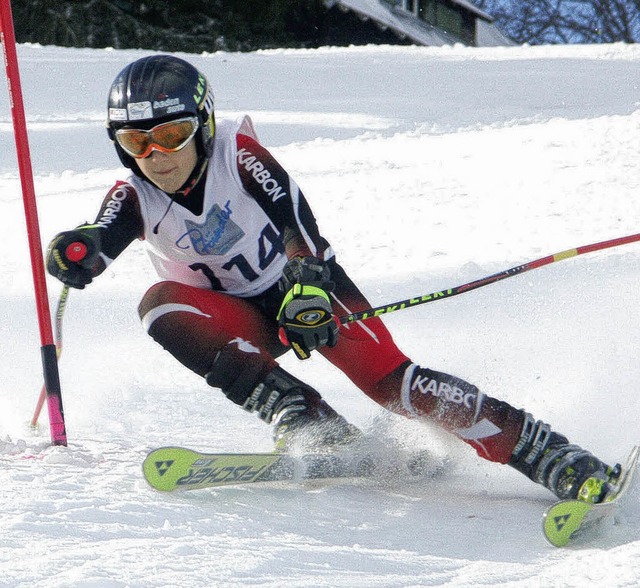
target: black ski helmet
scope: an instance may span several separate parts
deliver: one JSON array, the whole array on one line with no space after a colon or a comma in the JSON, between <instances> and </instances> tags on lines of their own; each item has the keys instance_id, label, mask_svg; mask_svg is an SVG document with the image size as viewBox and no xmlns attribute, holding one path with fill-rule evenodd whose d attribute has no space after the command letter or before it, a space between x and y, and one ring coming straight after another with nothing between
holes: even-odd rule
<instances>
[{"instance_id":1,"label":"black ski helmet","mask_svg":"<svg viewBox=\"0 0 640 588\"><path fill-rule=\"evenodd\" d=\"M138 175L142 174L134 158L124 152L115 139L115 131L123 127L150 128L162 122L187 116L196 116L199 121L199 128L195 136L198 158L203 160L212 154L215 128L213 104L213 92L205 76L189 63L179 58L167 55L154 55L140 59L125 67L115 78L109 91L107 127L109 136L114 143L118 155L123 165Z\"/></svg>"}]
</instances>

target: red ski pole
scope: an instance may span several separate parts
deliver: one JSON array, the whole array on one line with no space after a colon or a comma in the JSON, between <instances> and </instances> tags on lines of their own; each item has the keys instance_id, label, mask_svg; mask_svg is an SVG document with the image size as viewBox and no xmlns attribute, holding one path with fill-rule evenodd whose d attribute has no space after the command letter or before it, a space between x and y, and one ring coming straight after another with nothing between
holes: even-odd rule
<instances>
[{"instance_id":1,"label":"red ski pole","mask_svg":"<svg viewBox=\"0 0 640 588\"><path fill-rule=\"evenodd\" d=\"M0 41L2 42L18 161L30 254L38 320L41 340L41 353L52 444L67 446L67 440L55 344L53 340L53 336L44 267L32 169L18 64L14 28L10 0L0 0Z\"/></svg>"},{"instance_id":2,"label":"red ski pole","mask_svg":"<svg viewBox=\"0 0 640 588\"><path fill-rule=\"evenodd\" d=\"M461 294L549 264L580 255L626 244L640 241L640 233L613 239L571 249L547 256L497 273L471 282L451 288L368 309L339 317L339 323L344 324L362 320L408 308Z\"/></svg>"}]
</instances>

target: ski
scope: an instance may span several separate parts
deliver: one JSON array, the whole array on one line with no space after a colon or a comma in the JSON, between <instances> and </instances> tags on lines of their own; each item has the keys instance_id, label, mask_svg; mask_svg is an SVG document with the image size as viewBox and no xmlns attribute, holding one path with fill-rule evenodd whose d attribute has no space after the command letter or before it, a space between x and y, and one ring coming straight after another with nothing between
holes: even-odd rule
<instances>
[{"instance_id":1,"label":"ski","mask_svg":"<svg viewBox=\"0 0 640 588\"><path fill-rule=\"evenodd\" d=\"M435 477L443 472L443 463L436 464L428 452L417 452L404 460L381 459L375 455L350 455L346 453L310 453L299 455L283 453L205 453L182 447L163 447L151 451L145 459L142 466L144 478L150 486L157 490L166 492L251 484L265 484L302 483L308 481L327 481L354 478L374 478L387 479L403 474L414 477Z\"/></svg>"},{"instance_id":2,"label":"ski","mask_svg":"<svg viewBox=\"0 0 640 588\"><path fill-rule=\"evenodd\" d=\"M607 497L603 503L594 504L575 499L563 500L552 505L543 515L543 529L545 536L550 543L557 547L563 547L569 545L579 539L594 533L602 524L616 513L622 500L631 486L638 463L640 452L640 446L635 446L631 452L622 471L617 490L611 497Z\"/></svg>"}]
</instances>

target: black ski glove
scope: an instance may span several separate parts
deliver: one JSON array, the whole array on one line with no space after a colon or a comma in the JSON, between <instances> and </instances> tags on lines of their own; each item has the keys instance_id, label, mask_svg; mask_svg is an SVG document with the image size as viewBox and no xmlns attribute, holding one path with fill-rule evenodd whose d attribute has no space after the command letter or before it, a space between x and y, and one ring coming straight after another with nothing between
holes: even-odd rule
<instances>
[{"instance_id":1,"label":"black ski glove","mask_svg":"<svg viewBox=\"0 0 640 588\"><path fill-rule=\"evenodd\" d=\"M98 257L100 250L100 227L95 225L82 225L73 230L61 232L52 239L47 251L46 262L49 273L70 287L81 289L92 282L93 274L92 269Z\"/></svg>"},{"instance_id":2,"label":"black ski glove","mask_svg":"<svg viewBox=\"0 0 640 588\"><path fill-rule=\"evenodd\" d=\"M331 302L327 293L333 290L335 284L330 281L330 270L324 262L314 257L293 258L285 265L280 283L280 290L286 293L277 317L280 325L279 335L282 343L291 347L299 359L309 359L311 351L325 345L332 347L336 345L338 338L339 325L332 314Z\"/></svg>"}]
</instances>

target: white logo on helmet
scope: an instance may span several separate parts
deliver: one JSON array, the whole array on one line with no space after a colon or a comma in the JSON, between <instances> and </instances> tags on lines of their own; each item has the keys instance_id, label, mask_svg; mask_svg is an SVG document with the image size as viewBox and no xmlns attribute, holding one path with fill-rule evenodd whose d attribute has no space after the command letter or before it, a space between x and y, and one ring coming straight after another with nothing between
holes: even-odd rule
<instances>
[{"instance_id":1,"label":"white logo on helmet","mask_svg":"<svg viewBox=\"0 0 640 588\"><path fill-rule=\"evenodd\" d=\"M118 108L109 108L109 119L112 121L127 121L127 113L126 109Z\"/></svg>"},{"instance_id":2,"label":"white logo on helmet","mask_svg":"<svg viewBox=\"0 0 640 588\"><path fill-rule=\"evenodd\" d=\"M130 103L127 105L127 109L129 120L140 120L149 119L153 118L153 112L152 105L150 101L142 101L144 102Z\"/></svg>"},{"instance_id":3,"label":"white logo on helmet","mask_svg":"<svg viewBox=\"0 0 640 588\"><path fill-rule=\"evenodd\" d=\"M184 111L186 108L184 104L180 102L180 98L168 98L163 100L153 102L153 107L154 111L161 110L165 110L167 115L175 113Z\"/></svg>"}]
</instances>

